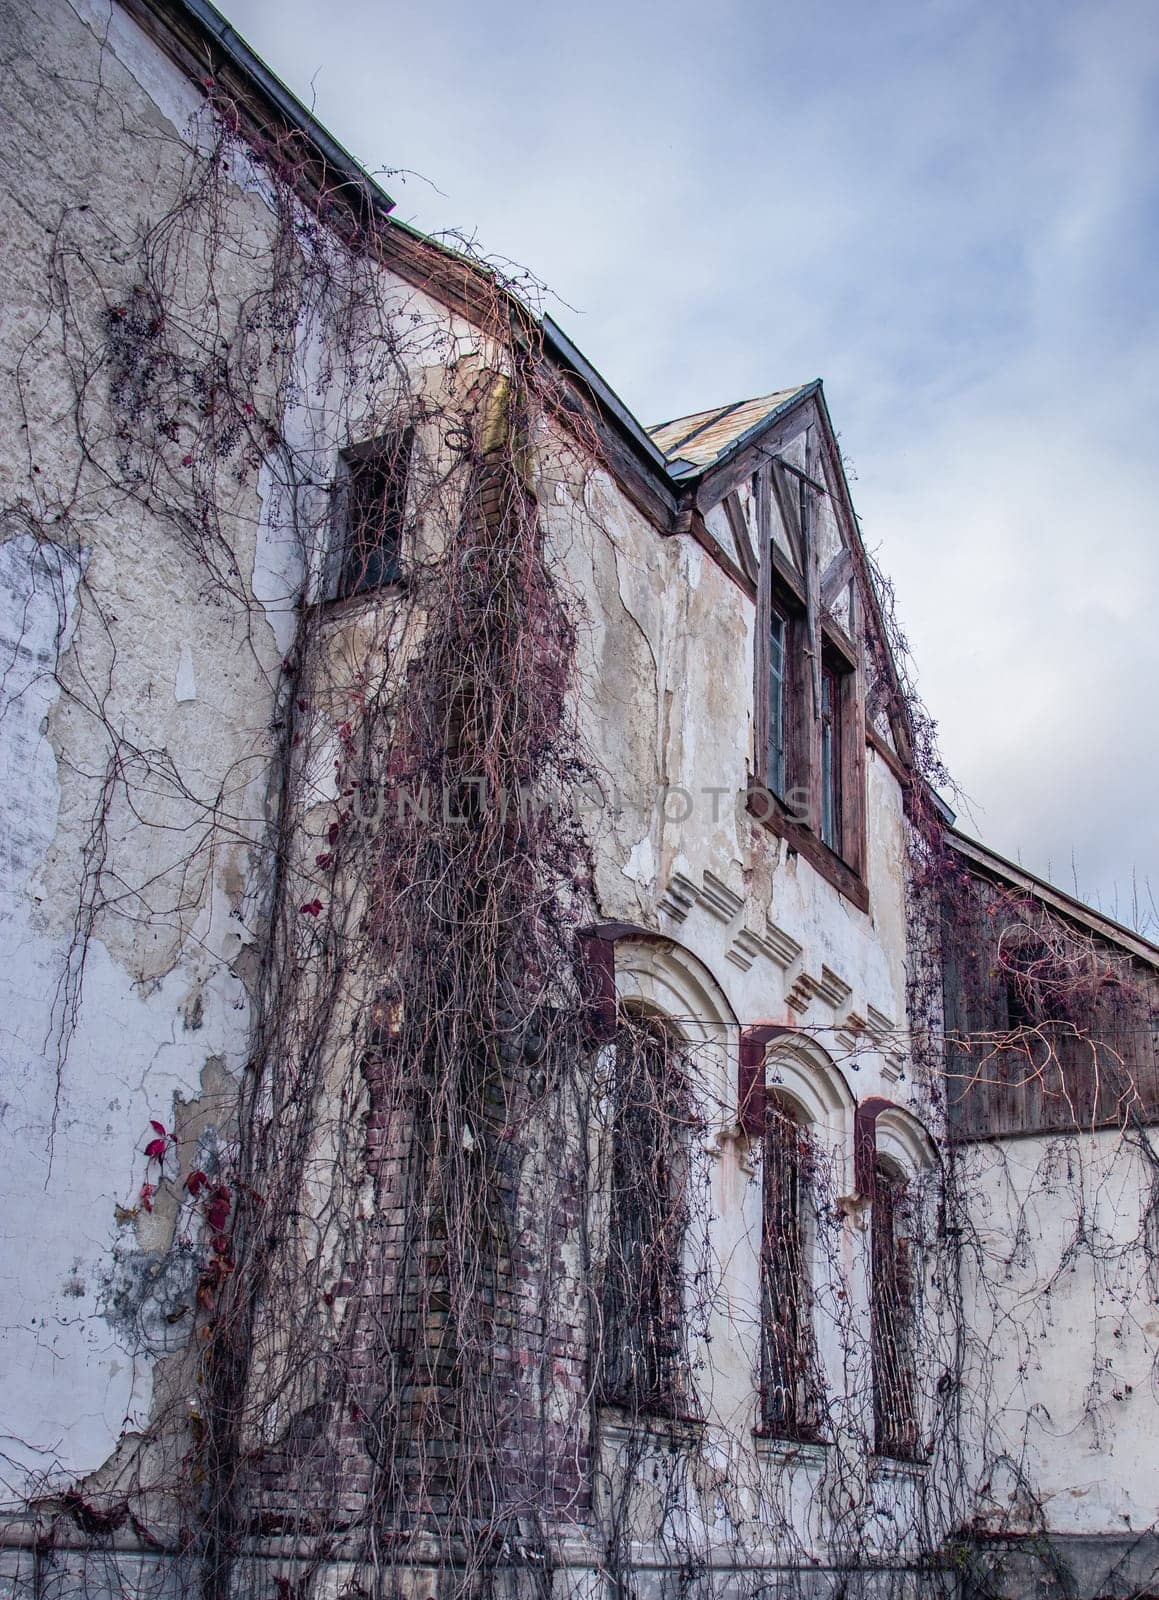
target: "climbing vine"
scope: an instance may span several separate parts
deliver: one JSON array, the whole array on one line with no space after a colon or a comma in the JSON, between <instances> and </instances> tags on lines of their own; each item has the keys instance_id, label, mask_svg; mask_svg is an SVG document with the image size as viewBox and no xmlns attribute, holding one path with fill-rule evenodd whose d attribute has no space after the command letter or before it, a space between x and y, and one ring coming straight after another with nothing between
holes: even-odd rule
<instances>
[{"instance_id":1,"label":"climbing vine","mask_svg":"<svg viewBox=\"0 0 1159 1600\"><path fill-rule=\"evenodd\" d=\"M852 1254L869 1274L870 1219L832 1157L771 1102L760 1129L739 1130L712 1045L639 1007L602 1018L583 935L599 918L590 835L564 796L604 777L582 737L577 657L587 618L544 508L574 503L601 465L598 436L543 348L525 285L463 251L438 255L464 302L451 311L398 254L389 225L317 180L298 139L255 127L214 83L187 142L164 136L164 184L140 229L78 204L52 224L44 323L17 370L33 489L3 514L60 587L61 704L86 727L85 826L75 921L51 1010L54 1061L66 1073L96 942L197 944L222 855L244 859L247 887L230 914L248 926L235 971L253 1017L247 1062L221 1125L185 1133L161 1106L141 1147L144 1179L117 1219L127 1231L168 1218L184 1296L172 1310L152 1418L89 1483L35 1497L45 1561L80 1535L91 1592L137 1582L113 1547L128 1534L209 1600L251 1592L463 1596L588 1593L588 1572L615 1595L814 1595L821 1551L837 1592L958 1593L964 1567L979 1594L1002 1592L975 1536L1048 1531L1033 1489L1034 1366L1050 1333L1049 1301L1082 1260L1100 1304L1083 1415L1097 1432L1134 1389L1106 1355L1154 1293L1159 1181L1148 1131L1157 1103L1138 1052L1150 1046L1152 975L1034 898L970 870L947 842L934 729L886 660L905 660L883 585L876 710L908 728L914 774L908 797L909 1017L895 1044L930 1128L951 1134L922 1174L879 1176L894 1217L887 1349L871 1308L850 1289ZM219 634L262 692L246 747L231 748L224 772L147 743L124 698L140 641L125 639L102 560L111 528L123 528ZM409 530L389 584L368 595L334 568L362 447L384 448L382 506ZM69 442L50 472L37 460L36 365L50 344L68 376ZM716 1412L716 1372L738 1337L759 1375L757 1424ZM747 1190L728 1247L761 1263L757 1295L738 1292L718 1213L722 1148ZM979 1131L1016 1092L1041 1140L1031 1170ZM1026 1405L1017 1420L982 1345L1001 1326ZM1110 1169L1128 1162L1145 1201L1132 1234ZM886 1347L895 1413L875 1420L874 1365ZM1045 1210L1064 1193L1074 1217L1047 1248ZM1006 1236L978 1217L981 1191L1010 1223Z\"/></svg>"}]
</instances>

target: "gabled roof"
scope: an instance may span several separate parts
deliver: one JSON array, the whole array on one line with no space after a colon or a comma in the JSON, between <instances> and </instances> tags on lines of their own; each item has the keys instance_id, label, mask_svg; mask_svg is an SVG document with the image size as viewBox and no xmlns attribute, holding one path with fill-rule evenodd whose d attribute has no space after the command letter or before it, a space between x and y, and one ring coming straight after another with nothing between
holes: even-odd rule
<instances>
[{"instance_id":1,"label":"gabled roof","mask_svg":"<svg viewBox=\"0 0 1159 1600\"><path fill-rule=\"evenodd\" d=\"M682 475L691 469L702 469L718 465L727 454L751 433L769 421L778 413L805 396L817 386L815 382L786 389L763 396L714 408L650 427L646 431L665 454L669 471Z\"/></svg>"}]
</instances>

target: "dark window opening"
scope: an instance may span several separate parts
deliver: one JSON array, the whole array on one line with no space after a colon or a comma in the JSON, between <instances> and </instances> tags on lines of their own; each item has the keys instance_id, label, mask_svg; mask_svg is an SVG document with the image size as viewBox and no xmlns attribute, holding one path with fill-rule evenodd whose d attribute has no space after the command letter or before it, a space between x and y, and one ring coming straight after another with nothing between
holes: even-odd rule
<instances>
[{"instance_id":1,"label":"dark window opening","mask_svg":"<svg viewBox=\"0 0 1159 1600\"><path fill-rule=\"evenodd\" d=\"M602 1284L602 1351L600 1360L602 1399L629 1409L671 1415L680 1412L685 1391L684 1305L684 1242L687 1223L687 1157L684 1136L689 1124L686 1070L676 1042L660 1025L631 1018L622 1023L617 1038L613 1096L607 1257Z\"/></svg>"},{"instance_id":2,"label":"dark window opening","mask_svg":"<svg viewBox=\"0 0 1159 1600\"><path fill-rule=\"evenodd\" d=\"M1052 1022L1066 1023L1072 1020L1073 998L1077 970L1053 951L1044 940L1036 937L1025 937L1000 952L1000 966L1004 983L1008 1028L1012 1031L1033 1030Z\"/></svg>"},{"instance_id":3,"label":"dark window opening","mask_svg":"<svg viewBox=\"0 0 1159 1600\"><path fill-rule=\"evenodd\" d=\"M757 624L754 708L754 785L748 805L753 815L786 840L857 905L866 910L864 721L855 644L824 618L812 618L801 584L770 538L765 551L767 575L762 575Z\"/></svg>"},{"instance_id":4,"label":"dark window opening","mask_svg":"<svg viewBox=\"0 0 1159 1600\"><path fill-rule=\"evenodd\" d=\"M401 575L400 554L409 462L413 433L408 430L343 454L345 476L340 488L345 523L342 561L335 595L340 598L366 593L397 581Z\"/></svg>"},{"instance_id":5,"label":"dark window opening","mask_svg":"<svg viewBox=\"0 0 1159 1600\"><path fill-rule=\"evenodd\" d=\"M820 783L820 829L822 842L839 855L842 847L841 809L841 727L840 723L841 687L837 674L830 666L823 666L821 673L821 760Z\"/></svg>"},{"instance_id":6,"label":"dark window opening","mask_svg":"<svg viewBox=\"0 0 1159 1600\"><path fill-rule=\"evenodd\" d=\"M814 1219L815 1151L806 1128L770 1095L767 1100L763 1155L763 1211L761 1265L761 1431L773 1436L801 1440L820 1437L820 1389L812 1317L812 1284L809 1266Z\"/></svg>"},{"instance_id":7,"label":"dark window opening","mask_svg":"<svg viewBox=\"0 0 1159 1600\"><path fill-rule=\"evenodd\" d=\"M915 1459L918 1454L918 1438L914 1356L916 1301L911 1241L908 1236L911 1205L909 1186L902 1176L879 1162L876 1166L871 1232L871 1331L876 1453L899 1459Z\"/></svg>"}]
</instances>

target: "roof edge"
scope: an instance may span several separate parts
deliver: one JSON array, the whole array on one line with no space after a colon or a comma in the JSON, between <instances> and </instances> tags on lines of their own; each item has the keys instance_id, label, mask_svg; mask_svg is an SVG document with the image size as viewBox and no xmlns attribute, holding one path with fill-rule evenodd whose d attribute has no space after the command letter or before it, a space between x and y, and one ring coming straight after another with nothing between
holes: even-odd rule
<instances>
[{"instance_id":1,"label":"roof edge","mask_svg":"<svg viewBox=\"0 0 1159 1600\"><path fill-rule=\"evenodd\" d=\"M390 215L396 203L258 55L209 0L117 0L122 9L156 38L156 26L166 31L168 39L157 40L184 71L200 66L219 75L223 66L235 73L263 108L310 142L330 171L338 177L348 199L356 192L366 205L381 216Z\"/></svg>"},{"instance_id":2,"label":"roof edge","mask_svg":"<svg viewBox=\"0 0 1159 1600\"><path fill-rule=\"evenodd\" d=\"M598 371L559 327L550 316L545 314L540 318L544 344L549 353L568 367L586 386L600 405L616 419L643 459L657 471L670 488L677 482L684 484L689 479L678 479L668 470L666 457L642 425Z\"/></svg>"},{"instance_id":3,"label":"roof edge","mask_svg":"<svg viewBox=\"0 0 1159 1600\"><path fill-rule=\"evenodd\" d=\"M687 483L703 482L718 470L728 465L734 456L740 453L757 440L762 432L781 420L799 405L821 392L823 385L819 377L789 393L784 400L735 438L717 458L694 473L686 473L680 481ZM738 407L749 402L737 402Z\"/></svg>"},{"instance_id":4,"label":"roof edge","mask_svg":"<svg viewBox=\"0 0 1159 1600\"><path fill-rule=\"evenodd\" d=\"M954 827L946 827L945 836L950 847L991 876L1029 893L1067 918L1081 923L1099 937L1118 945L1152 967L1159 968L1159 945L1054 886L1044 879L1011 861Z\"/></svg>"}]
</instances>

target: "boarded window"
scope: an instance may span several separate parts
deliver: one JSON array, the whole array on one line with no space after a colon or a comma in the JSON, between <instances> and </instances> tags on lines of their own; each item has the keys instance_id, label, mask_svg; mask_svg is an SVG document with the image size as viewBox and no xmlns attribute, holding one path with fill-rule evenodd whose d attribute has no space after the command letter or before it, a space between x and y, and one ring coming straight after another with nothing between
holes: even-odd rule
<instances>
[{"instance_id":1,"label":"boarded window","mask_svg":"<svg viewBox=\"0 0 1159 1600\"><path fill-rule=\"evenodd\" d=\"M618 1032L612 1114L608 1241L602 1288L602 1393L605 1400L631 1409L667 1413L678 1411L683 1392L684 1354L683 1255L687 1216L687 1083L684 1062L676 1043L661 1026L630 1019Z\"/></svg>"},{"instance_id":2,"label":"boarded window","mask_svg":"<svg viewBox=\"0 0 1159 1600\"><path fill-rule=\"evenodd\" d=\"M814 1147L806 1128L771 1096L767 1100L763 1155L763 1216L761 1262L761 1418L763 1431L775 1436L796 1439L817 1438L820 1427L820 1391L812 1317L812 1280L809 1266L815 1225L814 1194L817 1168Z\"/></svg>"},{"instance_id":3,"label":"boarded window","mask_svg":"<svg viewBox=\"0 0 1159 1600\"><path fill-rule=\"evenodd\" d=\"M880 1162L876 1165L872 1221L871 1324L876 1452L881 1455L910 1460L919 1453L915 1385L916 1302L911 1237L912 1199L906 1179Z\"/></svg>"},{"instance_id":4,"label":"boarded window","mask_svg":"<svg viewBox=\"0 0 1159 1600\"><path fill-rule=\"evenodd\" d=\"M397 581L400 576L400 554L409 462L414 433L405 430L343 454L344 473L339 485L340 520L344 525L342 537L342 557L336 592L339 598L365 593Z\"/></svg>"}]
</instances>

